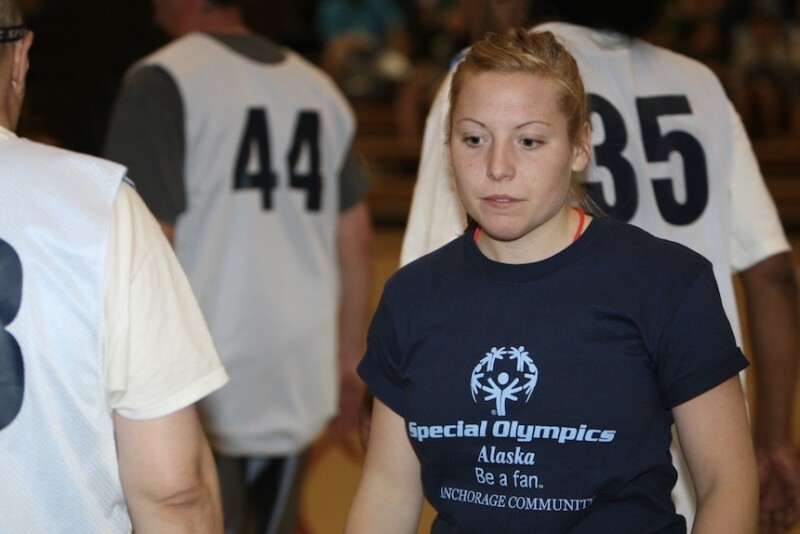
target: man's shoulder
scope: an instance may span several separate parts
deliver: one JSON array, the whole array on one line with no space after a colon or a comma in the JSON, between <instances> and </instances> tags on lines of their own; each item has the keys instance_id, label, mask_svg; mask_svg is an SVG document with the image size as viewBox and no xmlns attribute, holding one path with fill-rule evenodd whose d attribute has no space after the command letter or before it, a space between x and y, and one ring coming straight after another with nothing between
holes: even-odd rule
<instances>
[{"instance_id":1,"label":"man's shoulder","mask_svg":"<svg viewBox=\"0 0 800 534\"><path fill-rule=\"evenodd\" d=\"M590 28L583 26L561 22L547 22L533 27L530 31L551 31L579 61L584 56L588 56L594 53L611 53L622 50L630 52L633 61L639 59L644 67L660 69L672 65L677 71L663 70L665 77L680 75L687 71L689 76L698 76L716 79L716 76L711 69L700 61L678 52L640 38L632 38L618 33Z\"/></svg>"},{"instance_id":2,"label":"man's shoulder","mask_svg":"<svg viewBox=\"0 0 800 534\"><path fill-rule=\"evenodd\" d=\"M112 173L119 173L120 180L125 176L126 167L122 165L103 158L88 154L77 152L63 148L22 138L15 138L0 143L0 150L8 150L11 154L26 158L33 164L67 169L71 167L92 170L101 170Z\"/></svg>"}]
</instances>

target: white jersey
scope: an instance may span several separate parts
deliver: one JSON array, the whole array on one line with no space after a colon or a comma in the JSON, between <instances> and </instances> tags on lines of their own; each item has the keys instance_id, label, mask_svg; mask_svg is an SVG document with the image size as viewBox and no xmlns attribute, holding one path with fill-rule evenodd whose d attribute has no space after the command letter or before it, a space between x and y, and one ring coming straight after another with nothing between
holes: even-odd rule
<instances>
[{"instance_id":1,"label":"white jersey","mask_svg":"<svg viewBox=\"0 0 800 534\"><path fill-rule=\"evenodd\" d=\"M587 178L592 196L607 213L640 227L657 236L687 245L712 261L726 313L741 346L741 333L732 275L768 257L790 249L776 210L767 190L742 124L714 73L700 63L644 41L564 23L547 23L534 29L553 31L577 60L591 104L593 157ZM436 97L427 120L421 160L401 254L402 265L437 248L463 232L467 222L445 159L444 123L449 107L447 96L451 79L449 75ZM691 526L694 514L688 478L683 472L676 489L676 505Z\"/></svg>"},{"instance_id":2,"label":"white jersey","mask_svg":"<svg viewBox=\"0 0 800 534\"><path fill-rule=\"evenodd\" d=\"M175 81L183 101L185 122L185 177L187 208L176 221L175 248L202 308L231 382L204 401L203 414L212 445L219 452L231 455L277 455L294 453L308 445L336 411L338 374L336 354L338 296L339 292L335 235L339 211L338 175L354 134L354 118L348 104L325 74L290 50L282 62L271 64L258 63L238 54L208 35L194 33L175 41L146 59L143 63L162 67Z\"/></svg>"},{"instance_id":3,"label":"white jersey","mask_svg":"<svg viewBox=\"0 0 800 534\"><path fill-rule=\"evenodd\" d=\"M2 458L0 532L130 532L131 526L119 479L111 411L107 404L104 374L103 341L106 247L111 209L125 171L123 166L18 139L0 140L0 205L0 327L0 454Z\"/></svg>"}]
</instances>

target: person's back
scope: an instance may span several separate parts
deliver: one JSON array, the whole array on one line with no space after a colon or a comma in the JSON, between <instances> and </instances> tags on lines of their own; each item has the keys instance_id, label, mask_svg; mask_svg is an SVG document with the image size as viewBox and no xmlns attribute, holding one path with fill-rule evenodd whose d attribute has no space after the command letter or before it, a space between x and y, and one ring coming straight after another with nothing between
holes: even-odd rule
<instances>
[{"instance_id":1,"label":"person's back","mask_svg":"<svg viewBox=\"0 0 800 534\"><path fill-rule=\"evenodd\" d=\"M608 215L643 228L657 236L687 245L714 261L715 270L727 313L735 332L739 333L738 315L731 275L764 256L785 249L786 243L773 203L765 188L752 153L741 149L750 143L718 80L707 67L688 58L637 39L562 23L548 23L537 27L555 32L576 57L588 90L593 116L593 164L587 180L592 199Z\"/></svg>"},{"instance_id":2,"label":"person's back","mask_svg":"<svg viewBox=\"0 0 800 534\"><path fill-rule=\"evenodd\" d=\"M177 83L184 107L186 145L184 181L188 208L176 220L174 242L176 252L191 281L233 381L257 379L261 387L225 388L210 398L206 406L207 430L216 449L233 455L257 449L272 454L285 453L311 441L335 411L335 313L338 294L334 240L339 212L339 190L334 180L345 159L353 130L353 118L328 79L298 55L286 52L282 62L257 64L207 34L193 32L148 58L144 63L164 68ZM295 388L298 383L308 388L302 396ZM214 81L225 80L224 91ZM295 354L290 358L274 357L280 354Z\"/></svg>"},{"instance_id":3,"label":"person's back","mask_svg":"<svg viewBox=\"0 0 800 534\"><path fill-rule=\"evenodd\" d=\"M157 11L157 19L176 39L131 67L112 113L105 155L126 164L143 197L172 241L200 303L232 383L204 401L202 413L220 472L226 520L232 525L249 521L276 524L285 518L291 531L305 451L330 421L352 426L362 388L354 369L362 351L369 294L369 221L365 202L366 180L350 149L355 129L353 112L328 75L300 56L246 29L238 0L192 0L174 11Z\"/></svg>"},{"instance_id":4,"label":"person's back","mask_svg":"<svg viewBox=\"0 0 800 534\"><path fill-rule=\"evenodd\" d=\"M104 379L102 330L97 326L103 323L104 268L112 205L125 170L120 166L90 158L78 159L73 154L17 139L7 139L0 143L0 153L4 163L0 178L0 198L31 199L26 202L4 203L0 215L0 272L5 288L0 299L4 329L0 352L0 407L0 451L4 459L4 482L0 491L0 500L6 509L0 518L0 530L20 532L34 525L44 530L122 531L131 527L118 477L113 423L107 408ZM95 464L88 470L82 461L90 456ZM24 512L22 517L16 512L36 510L35 521ZM30 484L31 473L38 473L34 484Z\"/></svg>"},{"instance_id":5,"label":"person's back","mask_svg":"<svg viewBox=\"0 0 800 534\"><path fill-rule=\"evenodd\" d=\"M589 192L600 209L615 218L629 222L657 236L689 246L712 261L723 304L739 345L743 344L732 274L788 247L771 198L765 188L742 125L718 80L707 67L673 52L621 34L590 30L579 26L547 22L536 29L549 29L559 36L578 61L588 91L593 114L593 165L587 177ZM692 525L694 497L682 462L675 463L682 475L674 495L676 506Z\"/></svg>"},{"instance_id":6,"label":"person's back","mask_svg":"<svg viewBox=\"0 0 800 534\"><path fill-rule=\"evenodd\" d=\"M131 186L123 181L127 169L115 163L18 138L14 132L22 106L32 35L25 29L18 4L13 0L0 0L0 203L0 455L3 459L3 482L0 486L0 532L17 532L221 532L222 520L217 478L213 458L196 413L195 402L228 381L188 283L157 224Z\"/></svg>"}]
</instances>

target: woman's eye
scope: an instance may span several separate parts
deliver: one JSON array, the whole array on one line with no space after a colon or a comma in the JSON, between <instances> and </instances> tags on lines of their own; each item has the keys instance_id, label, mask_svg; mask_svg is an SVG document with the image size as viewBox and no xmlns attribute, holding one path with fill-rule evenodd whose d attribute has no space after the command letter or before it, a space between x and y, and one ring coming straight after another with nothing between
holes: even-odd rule
<instances>
[{"instance_id":1,"label":"woman's eye","mask_svg":"<svg viewBox=\"0 0 800 534\"><path fill-rule=\"evenodd\" d=\"M522 138L520 142L524 148L534 148L538 144L537 140L536 140L532 138Z\"/></svg>"},{"instance_id":2,"label":"woman's eye","mask_svg":"<svg viewBox=\"0 0 800 534\"><path fill-rule=\"evenodd\" d=\"M480 144L481 139L479 136L473 135L469 135L471 136L464 136L464 141L467 145L471 145L472 146Z\"/></svg>"}]
</instances>

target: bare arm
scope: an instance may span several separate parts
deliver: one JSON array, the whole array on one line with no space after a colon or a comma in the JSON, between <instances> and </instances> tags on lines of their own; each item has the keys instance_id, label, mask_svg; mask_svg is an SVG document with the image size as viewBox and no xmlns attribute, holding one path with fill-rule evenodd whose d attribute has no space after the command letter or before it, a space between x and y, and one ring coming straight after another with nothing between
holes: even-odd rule
<instances>
[{"instance_id":1,"label":"bare arm","mask_svg":"<svg viewBox=\"0 0 800 534\"><path fill-rule=\"evenodd\" d=\"M755 459L739 377L732 377L718 386L672 409L678 433L694 484L697 497L697 511L693 528L695 534L713 533L726 534L755 534L758 530L758 485Z\"/></svg>"},{"instance_id":2,"label":"bare arm","mask_svg":"<svg viewBox=\"0 0 800 534\"><path fill-rule=\"evenodd\" d=\"M798 356L798 308L797 288L790 253L782 253L769 258L740 273L745 299L752 348L755 356L754 363L757 385L756 392L757 398L755 424L756 445L766 449L789 444L792 438L791 416Z\"/></svg>"},{"instance_id":3,"label":"bare arm","mask_svg":"<svg viewBox=\"0 0 800 534\"><path fill-rule=\"evenodd\" d=\"M158 220L159 224L167 239L170 244L174 246L174 225L170 223L163 220Z\"/></svg>"},{"instance_id":4,"label":"bare arm","mask_svg":"<svg viewBox=\"0 0 800 534\"><path fill-rule=\"evenodd\" d=\"M339 331L338 349L340 372L340 391L339 414L330 427L331 435L336 439L344 439L348 432L355 428L365 386L356 372L356 368L364 353L367 327L369 319L372 273L372 232L369 214L366 203L362 201L344 212L339 217L336 240L338 256L341 286L340 290Z\"/></svg>"},{"instance_id":5,"label":"bare arm","mask_svg":"<svg viewBox=\"0 0 800 534\"><path fill-rule=\"evenodd\" d=\"M790 253L783 253L772 256L739 274L744 294L754 363L756 392L754 420L754 436L761 489L761 522L763 528L772 528L778 533L792 526L800 517L800 477L792 440L792 411L796 381L798 350L800 342L798 338L798 307L797 286Z\"/></svg>"},{"instance_id":6,"label":"bare arm","mask_svg":"<svg viewBox=\"0 0 800 534\"><path fill-rule=\"evenodd\" d=\"M384 534L411 534L417 531L423 500L419 462L407 437L403 419L379 400L375 399L367 451L362 474L345 526L345 534L371 534L377 532Z\"/></svg>"},{"instance_id":7,"label":"bare arm","mask_svg":"<svg viewBox=\"0 0 800 534\"><path fill-rule=\"evenodd\" d=\"M151 420L132 420L115 413L114 418L121 482L136 534L199 533L221 533L223 528L220 496L217 475L212 454L202 430L194 405L169 415Z\"/></svg>"}]
</instances>

